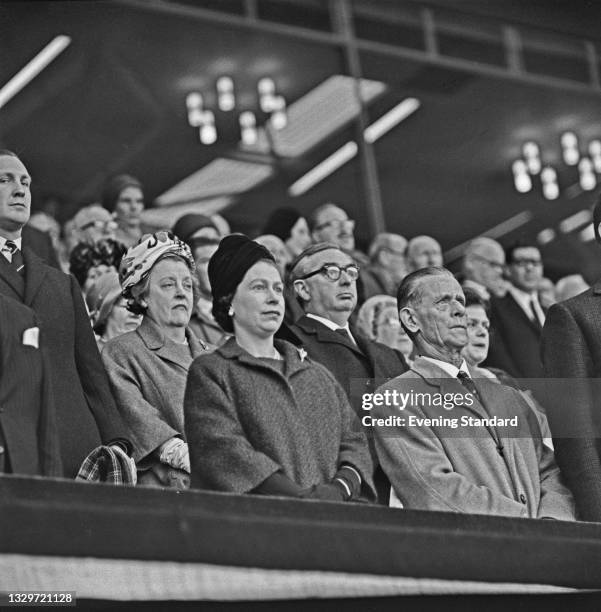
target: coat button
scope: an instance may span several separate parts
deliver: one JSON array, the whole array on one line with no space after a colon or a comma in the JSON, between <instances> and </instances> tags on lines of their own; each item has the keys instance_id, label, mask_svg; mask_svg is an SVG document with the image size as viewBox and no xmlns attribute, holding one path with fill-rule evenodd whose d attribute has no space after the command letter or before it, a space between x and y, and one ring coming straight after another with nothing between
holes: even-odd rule
<instances>
[{"instance_id":1,"label":"coat button","mask_svg":"<svg viewBox=\"0 0 601 612\"><path fill-rule=\"evenodd\" d=\"M0 455L2 455L3 454L5 450L3 446L0 446Z\"/></svg>"},{"instance_id":2,"label":"coat button","mask_svg":"<svg viewBox=\"0 0 601 612\"><path fill-rule=\"evenodd\" d=\"M527 500L526 496L522 493L523 494L520 494L519 498L521 502L521 503L526 504Z\"/></svg>"}]
</instances>

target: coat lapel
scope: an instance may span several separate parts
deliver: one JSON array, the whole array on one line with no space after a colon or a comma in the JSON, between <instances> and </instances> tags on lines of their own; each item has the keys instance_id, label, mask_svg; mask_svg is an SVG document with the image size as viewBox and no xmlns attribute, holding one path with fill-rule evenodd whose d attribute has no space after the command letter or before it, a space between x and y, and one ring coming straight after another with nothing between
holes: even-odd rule
<instances>
[{"instance_id":1,"label":"coat lapel","mask_svg":"<svg viewBox=\"0 0 601 612\"><path fill-rule=\"evenodd\" d=\"M411 369L416 372L430 385L438 388L440 393L444 396L446 394L466 394L466 389L458 379L452 377L446 372L433 363L419 356L414 362ZM489 415L485 407L478 398L474 398L474 403L470 406L464 404L460 407L473 413L479 418L488 418ZM481 386L479 386L477 381L474 381L481 399L486 394L481 392Z\"/></svg>"},{"instance_id":2,"label":"coat lapel","mask_svg":"<svg viewBox=\"0 0 601 612\"><path fill-rule=\"evenodd\" d=\"M509 292L504 298L507 302L508 308L512 312L512 316L514 316L521 319L536 332L537 335L540 336L542 332L542 327L538 323L531 320L525 312Z\"/></svg>"},{"instance_id":3,"label":"coat lapel","mask_svg":"<svg viewBox=\"0 0 601 612\"><path fill-rule=\"evenodd\" d=\"M172 363L186 371L189 369L191 363L195 357L203 351L202 344L195 338L191 339L187 333L190 349L189 355L183 363L181 352L177 351L172 343L167 341L162 331L149 317L145 316L140 325L136 331L148 348L153 351L156 355L165 361Z\"/></svg>"},{"instance_id":4,"label":"coat lapel","mask_svg":"<svg viewBox=\"0 0 601 612\"><path fill-rule=\"evenodd\" d=\"M340 344L352 350L356 353L364 357L365 355L359 346L354 344L348 335L346 337L330 329L318 321L304 315L296 324L308 334L316 335L318 342L325 343Z\"/></svg>"},{"instance_id":5,"label":"coat lapel","mask_svg":"<svg viewBox=\"0 0 601 612\"><path fill-rule=\"evenodd\" d=\"M23 277L19 275L3 255L0 255L0 282L3 282L19 301L24 300L25 290L25 281Z\"/></svg>"},{"instance_id":6,"label":"coat lapel","mask_svg":"<svg viewBox=\"0 0 601 612\"><path fill-rule=\"evenodd\" d=\"M45 278L49 268L30 248L24 247L22 252L25 265L25 288L24 303L30 307L41 285Z\"/></svg>"}]
</instances>

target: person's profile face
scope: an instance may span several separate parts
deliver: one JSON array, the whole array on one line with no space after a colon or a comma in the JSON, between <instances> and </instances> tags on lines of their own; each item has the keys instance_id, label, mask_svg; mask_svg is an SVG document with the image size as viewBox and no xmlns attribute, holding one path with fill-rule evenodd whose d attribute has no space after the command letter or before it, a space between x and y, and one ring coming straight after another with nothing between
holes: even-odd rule
<instances>
[{"instance_id":1,"label":"person's profile face","mask_svg":"<svg viewBox=\"0 0 601 612\"><path fill-rule=\"evenodd\" d=\"M18 231L29 221L31 202L31 178L24 164L16 157L4 155L0 157L0 228L10 232Z\"/></svg>"}]
</instances>

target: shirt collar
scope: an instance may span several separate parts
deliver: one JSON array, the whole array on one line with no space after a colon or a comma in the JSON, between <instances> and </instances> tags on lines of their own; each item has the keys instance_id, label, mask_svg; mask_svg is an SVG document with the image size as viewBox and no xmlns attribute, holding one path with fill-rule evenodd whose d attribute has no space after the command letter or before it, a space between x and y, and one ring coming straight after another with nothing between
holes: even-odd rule
<instances>
[{"instance_id":1,"label":"shirt collar","mask_svg":"<svg viewBox=\"0 0 601 612\"><path fill-rule=\"evenodd\" d=\"M22 250L22 237L12 240L16 245L19 250ZM4 248L7 241L7 239L1 236L0 237L0 251Z\"/></svg>"},{"instance_id":2,"label":"shirt collar","mask_svg":"<svg viewBox=\"0 0 601 612\"><path fill-rule=\"evenodd\" d=\"M344 329L348 334L350 339L353 343L357 344L355 339L350 330L348 320L345 325L341 326L335 323L330 320L320 316L311 313L307 313L306 316L315 320L316 320L333 331L340 329Z\"/></svg>"},{"instance_id":3,"label":"shirt collar","mask_svg":"<svg viewBox=\"0 0 601 612\"><path fill-rule=\"evenodd\" d=\"M466 361L463 360L459 368L450 363L433 358L422 355L422 358L434 364L442 369L452 377L456 378L460 370L464 372L471 377L471 375L467 367Z\"/></svg>"}]
</instances>

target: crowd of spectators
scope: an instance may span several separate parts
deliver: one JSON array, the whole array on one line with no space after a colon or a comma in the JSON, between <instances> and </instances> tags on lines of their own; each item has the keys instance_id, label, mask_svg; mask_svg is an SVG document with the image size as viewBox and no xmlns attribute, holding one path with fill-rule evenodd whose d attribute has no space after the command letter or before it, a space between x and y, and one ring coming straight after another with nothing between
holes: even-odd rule
<instances>
[{"instance_id":1,"label":"crowd of spectators","mask_svg":"<svg viewBox=\"0 0 601 612\"><path fill-rule=\"evenodd\" d=\"M328 201L305 218L293 208L275 208L256 240L231 232L222 218L187 213L168 228L146 233L140 217L144 207L143 185L133 176L110 177L96 203L82 207L62 230L49 215L30 216L30 177L23 160L6 149L0 152L0 301L3 410L0 414L0 471L93 480L113 474L113 482L182 489L192 488L345 502L377 503L399 507L540 518L601 520L601 504L588 499L579 482L601 475L601 466L573 465L583 439L558 447L558 468L551 438L561 439L561 432L549 428L547 409L527 382L557 371L558 334L546 334L546 317L579 294L594 294L580 275L570 276L553 283L544 277L540 250L534 244L518 243L506 248L491 238L477 237L468 244L457 276L444 268L442 245L432 236L375 235L365 254L355 245L354 224L343 207ZM453 395L452 405L430 406L423 397ZM406 398L399 404L374 401L380 395ZM598 376L594 365L585 375ZM472 403L459 402L467 393Z\"/></svg>"}]
</instances>

